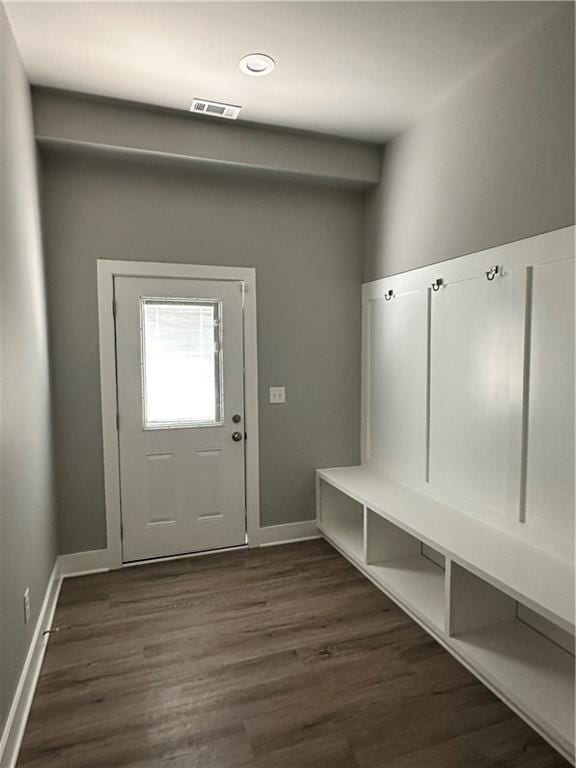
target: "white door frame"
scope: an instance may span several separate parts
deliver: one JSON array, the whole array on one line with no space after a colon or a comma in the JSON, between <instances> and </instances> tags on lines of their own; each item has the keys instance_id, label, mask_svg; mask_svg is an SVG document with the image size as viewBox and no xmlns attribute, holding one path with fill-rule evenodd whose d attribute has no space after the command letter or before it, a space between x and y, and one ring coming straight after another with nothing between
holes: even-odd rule
<instances>
[{"instance_id":1,"label":"white door frame","mask_svg":"<svg viewBox=\"0 0 576 768\"><path fill-rule=\"evenodd\" d=\"M218 281L240 281L244 288L244 346L245 424L248 437L245 443L246 505L248 546L257 546L260 527L259 492L258 399L257 364L256 285L256 273L254 268L219 267L214 266L106 260L97 261L101 399L107 541L107 565L110 569L123 567L121 516L119 448L117 424L118 407L114 310L114 277L177 278Z\"/></svg>"}]
</instances>

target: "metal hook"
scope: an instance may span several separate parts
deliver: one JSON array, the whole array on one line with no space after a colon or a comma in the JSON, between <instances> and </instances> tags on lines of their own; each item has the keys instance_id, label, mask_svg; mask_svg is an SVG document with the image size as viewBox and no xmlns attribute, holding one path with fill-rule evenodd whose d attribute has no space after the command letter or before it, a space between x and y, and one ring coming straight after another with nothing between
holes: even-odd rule
<instances>
[{"instance_id":1,"label":"metal hook","mask_svg":"<svg viewBox=\"0 0 576 768\"><path fill-rule=\"evenodd\" d=\"M488 281L492 281L499 272L499 267L500 266L496 265L492 267L486 272L486 277Z\"/></svg>"},{"instance_id":2,"label":"metal hook","mask_svg":"<svg viewBox=\"0 0 576 768\"><path fill-rule=\"evenodd\" d=\"M394 296L393 290L391 289L388 291L387 291L384 298L388 301L392 299Z\"/></svg>"},{"instance_id":3,"label":"metal hook","mask_svg":"<svg viewBox=\"0 0 576 768\"><path fill-rule=\"evenodd\" d=\"M438 291L443 284L443 280L439 278L434 281L431 286L433 291Z\"/></svg>"}]
</instances>

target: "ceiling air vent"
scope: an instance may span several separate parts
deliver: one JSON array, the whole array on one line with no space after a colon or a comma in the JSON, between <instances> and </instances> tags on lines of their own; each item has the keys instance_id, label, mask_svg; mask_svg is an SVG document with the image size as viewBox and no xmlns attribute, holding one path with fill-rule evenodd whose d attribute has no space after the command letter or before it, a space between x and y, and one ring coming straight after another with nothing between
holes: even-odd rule
<instances>
[{"instance_id":1,"label":"ceiling air vent","mask_svg":"<svg viewBox=\"0 0 576 768\"><path fill-rule=\"evenodd\" d=\"M233 120L237 119L242 107L233 105L200 99L194 98L190 108L190 112L197 113Z\"/></svg>"}]
</instances>

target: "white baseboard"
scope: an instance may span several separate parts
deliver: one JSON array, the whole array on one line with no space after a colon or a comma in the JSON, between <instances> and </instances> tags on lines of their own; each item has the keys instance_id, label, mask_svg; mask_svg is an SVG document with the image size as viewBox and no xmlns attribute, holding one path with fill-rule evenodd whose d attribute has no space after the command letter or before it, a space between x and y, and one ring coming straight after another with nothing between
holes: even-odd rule
<instances>
[{"instance_id":1,"label":"white baseboard","mask_svg":"<svg viewBox=\"0 0 576 768\"><path fill-rule=\"evenodd\" d=\"M251 542L248 546L265 546L320 538L320 534L317 529L315 520L299 522L258 528L256 542ZM61 555L58 560L59 564L59 572L62 578L67 578L109 571L111 567L109 551L102 549ZM209 552L189 553L171 558L167 557L143 561L148 564L155 562L161 562L171 559L180 559L226 551L226 549ZM128 567L142 563L126 563L121 567ZM236 547L231 549L236 550L240 548Z\"/></svg>"},{"instance_id":2,"label":"white baseboard","mask_svg":"<svg viewBox=\"0 0 576 768\"><path fill-rule=\"evenodd\" d=\"M303 541L322 537L316 526L316 520L305 521L278 525L261 527L258 532L258 539L257 544L260 546L270 546L285 543Z\"/></svg>"},{"instance_id":3,"label":"white baseboard","mask_svg":"<svg viewBox=\"0 0 576 768\"><path fill-rule=\"evenodd\" d=\"M237 552L248 548L247 545L239 545L239 546L200 551L198 552L191 552L179 555L169 556L165 556L157 558L151 558L143 560L139 560L123 563L122 568L130 568L153 564L196 558L229 552Z\"/></svg>"},{"instance_id":4,"label":"white baseboard","mask_svg":"<svg viewBox=\"0 0 576 768\"><path fill-rule=\"evenodd\" d=\"M92 573L104 572L110 569L108 550L95 550L89 551L60 555L59 560L59 571L62 578L85 575Z\"/></svg>"},{"instance_id":5,"label":"white baseboard","mask_svg":"<svg viewBox=\"0 0 576 768\"><path fill-rule=\"evenodd\" d=\"M51 628L61 585L58 560L51 575L26 658L19 680L0 742L0 768L15 768L27 721L43 660L48 637L44 633Z\"/></svg>"}]
</instances>

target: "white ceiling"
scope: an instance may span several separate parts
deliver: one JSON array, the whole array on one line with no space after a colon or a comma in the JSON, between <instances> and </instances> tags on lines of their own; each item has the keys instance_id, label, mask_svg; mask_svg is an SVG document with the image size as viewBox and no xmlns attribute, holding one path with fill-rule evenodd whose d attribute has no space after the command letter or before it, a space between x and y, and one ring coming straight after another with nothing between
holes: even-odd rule
<instances>
[{"instance_id":1,"label":"white ceiling","mask_svg":"<svg viewBox=\"0 0 576 768\"><path fill-rule=\"evenodd\" d=\"M186 110L194 96L243 105L241 118L250 121L381 142L417 119L494 57L559 9L553 2L350 2L13 2L6 5L26 70L34 83ZM250 78L240 72L237 61L248 52L267 52L277 60L276 70L268 77Z\"/></svg>"}]
</instances>

